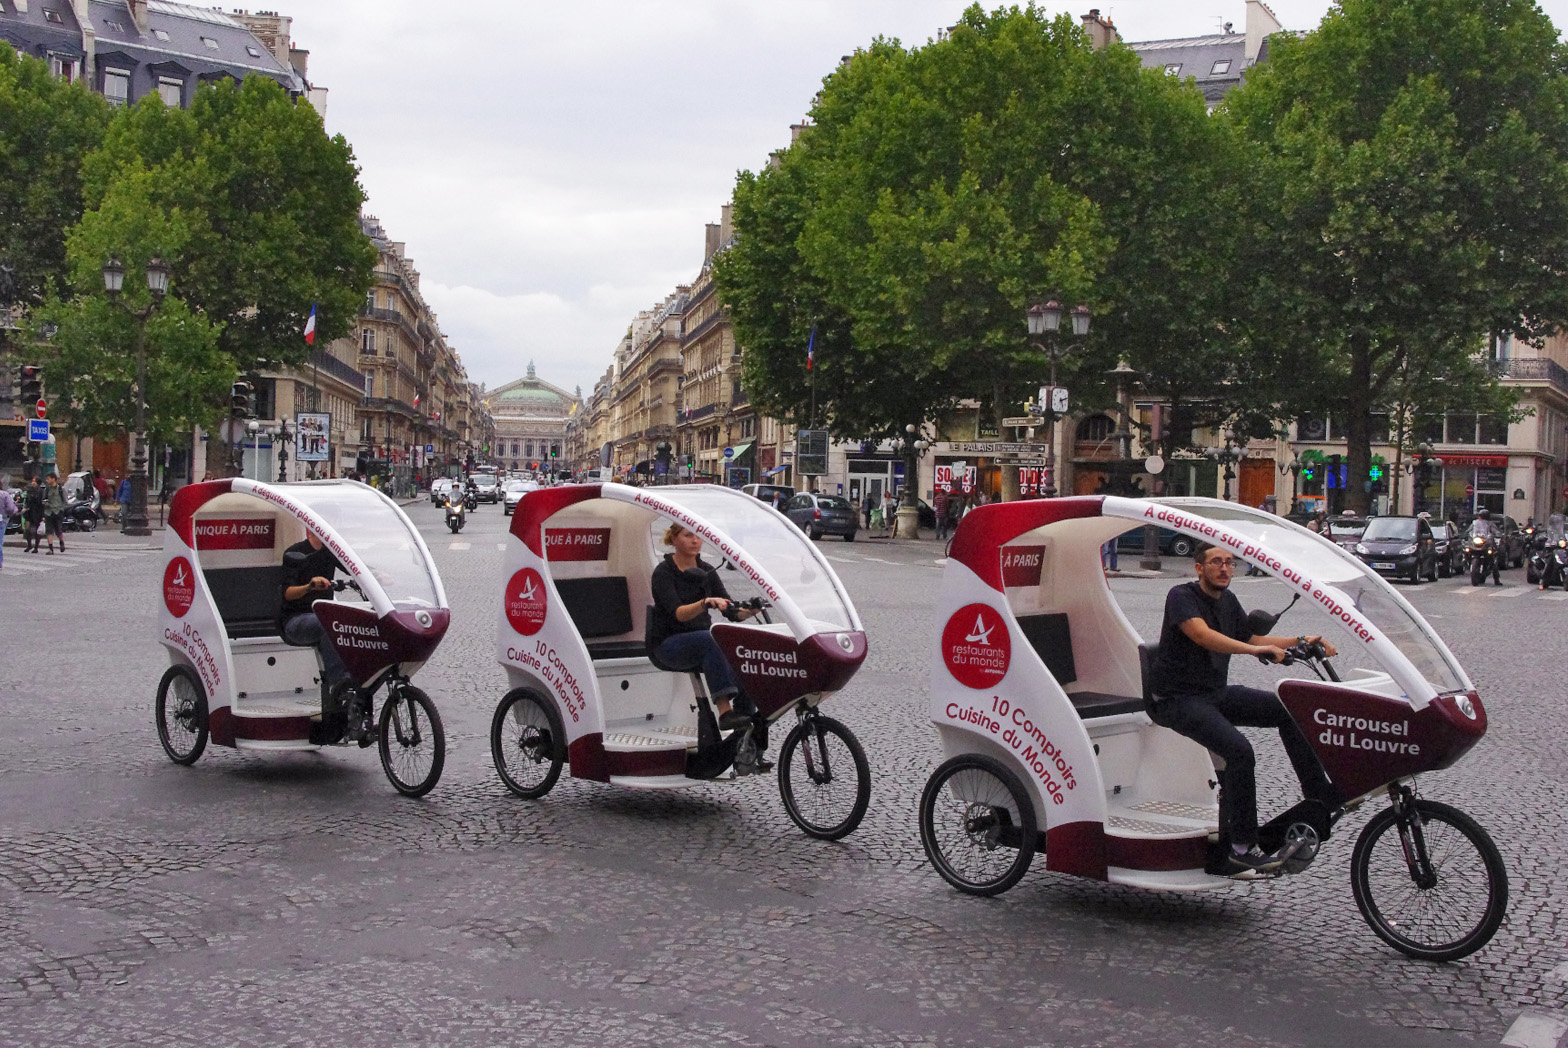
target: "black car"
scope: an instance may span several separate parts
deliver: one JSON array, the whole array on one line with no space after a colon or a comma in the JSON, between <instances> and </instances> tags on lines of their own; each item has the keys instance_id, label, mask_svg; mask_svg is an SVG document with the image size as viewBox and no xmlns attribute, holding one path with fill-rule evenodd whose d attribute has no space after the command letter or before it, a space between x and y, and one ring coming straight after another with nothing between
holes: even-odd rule
<instances>
[{"instance_id":1,"label":"black car","mask_svg":"<svg viewBox=\"0 0 1568 1048\"><path fill-rule=\"evenodd\" d=\"M1409 579L1413 583L1418 583L1424 578L1435 581L1438 577L1438 561L1436 540L1428 520L1412 516L1383 516L1369 519L1359 539L1353 548L1356 555L1380 574Z\"/></svg>"},{"instance_id":2,"label":"black car","mask_svg":"<svg viewBox=\"0 0 1568 1048\"><path fill-rule=\"evenodd\" d=\"M848 500L840 496L809 493L801 493L796 495L785 504L784 513L814 539L820 539L824 534L839 535L846 541L854 541L859 527L857 516Z\"/></svg>"},{"instance_id":3,"label":"black car","mask_svg":"<svg viewBox=\"0 0 1568 1048\"><path fill-rule=\"evenodd\" d=\"M1464 534L1457 524L1447 521L1432 522L1432 529L1435 540L1439 577L1443 578L1465 573L1467 562Z\"/></svg>"},{"instance_id":4,"label":"black car","mask_svg":"<svg viewBox=\"0 0 1568 1048\"><path fill-rule=\"evenodd\" d=\"M1157 528L1158 550L1161 556L1183 558L1191 556L1195 548L1195 541L1192 537L1164 528ZM1118 555L1138 555L1144 551L1144 529L1140 527L1120 534L1117 539L1117 547Z\"/></svg>"}]
</instances>

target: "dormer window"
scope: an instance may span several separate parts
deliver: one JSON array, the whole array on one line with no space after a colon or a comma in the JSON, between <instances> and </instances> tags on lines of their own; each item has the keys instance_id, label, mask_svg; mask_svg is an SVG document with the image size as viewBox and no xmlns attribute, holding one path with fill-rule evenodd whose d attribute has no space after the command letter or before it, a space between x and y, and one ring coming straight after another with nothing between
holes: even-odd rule
<instances>
[{"instance_id":1,"label":"dormer window","mask_svg":"<svg viewBox=\"0 0 1568 1048\"><path fill-rule=\"evenodd\" d=\"M217 51L219 46L216 40L205 36L198 37L206 48Z\"/></svg>"},{"instance_id":2,"label":"dormer window","mask_svg":"<svg viewBox=\"0 0 1568 1048\"><path fill-rule=\"evenodd\" d=\"M246 50L249 55L254 58L260 58L261 54L260 50L253 46L247 44Z\"/></svg>"},{"instance_id":3,"label":"dormer window","mask_svg":"<svg viewBox=\"0 0 1568 1048\"><path fill-rule=\"evenodd\" d=\"M55 9L45 8L43 12L46 21L52 24L63 25L63 18L59 11Z\"/></svg>"},{"instance_id":4,"label":"dormer window","mask_svg":"<svg viewBox=\"0 0 1568 1048\"><path fill-rule=\"evenodd\" d=\"M113 19L105 18L103 23L112 31L123 33L125 29L123 24Z\"/></svg>"},{"instance_id":5,"label":"dormer window","mask_svg":"<svg viewBox=\"0 0 1568 1048\"><path fill-rule=\"evenodd\" d=\"M167 31L160 29L154 29L153 34L155 38L161 41L167 42L170 40L170 36Z\"/></svg>"},{"instance_id":6,"label":"dormer window","mask_svg":"<svg viewBox=\"0 0 1568 1048\"><path fill-rule=\"evenodd\" d=\"M1171 63L1165 65L1164 70L1167 75L1174 76L1179 75L1182 65L1181 63Z\"/></svg>"},{"instance_id":7,"label":"dormer window","mask_svg":"<svg viewBox=\"0 0 1568 1048\"><path fill-rule=\"evenodd\" d=\"M1211 76L1215 76L1228 74L1232 63L1231 59L1222 59L1214 62L1211 71Z\"/></svg>"}]
</instances>

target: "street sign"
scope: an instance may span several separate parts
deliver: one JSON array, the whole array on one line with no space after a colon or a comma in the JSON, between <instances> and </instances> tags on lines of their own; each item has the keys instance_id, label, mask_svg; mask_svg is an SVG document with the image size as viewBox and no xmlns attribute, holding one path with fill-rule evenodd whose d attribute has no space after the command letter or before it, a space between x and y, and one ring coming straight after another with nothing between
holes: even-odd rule
<instances>
[{"instance_id":1,"label":"street sign","mask_svg":"<svg viewBox=\"0 0 1568 1048\"><path fill-rule=\"evenodd\" d=\"M723 451L723 455L726 460L730 460L734 458L734 450L733 446L726 446Z\"/></svg>"},{"instance_id":2,"label":"street sign","mask_svg":"<svg viewBox=\"0 0 1568 1048\"><path fill-rule=\"evenodd\" d=\"M424 451L427 455L433 453L435 449L433 444L425 444L424 447Z\"/></svg>"},{"instance_id":3,"label":"street sign","mask_svg":"<svg viewBox=\"0 0 1568 1048\"><path fill-rule=\"evenodd\" d=\"M36 409L37 417L41 419L46 418L47 412L47 405L45 400L41 398L36 401Z\"/></svg>"},{"instance_id":4,"label":"street sign","mask_svg":"<svg viewBox=\"0 0 1568 1048\"><path fill-rule=\"evenodd\" d=\"M1002 423L1005 427L1022 428L1033 428L1042 426L1046 423L1043 418L1035 416L1022 416L1003 418Z\"/></svg>"},{"instance_id":5,"label":"street sign","mask_svg":"<svg viewBox=\"0 0 1568 1048\"><path fill-rule=\"evenodd\" d=\"M47 442L50 438L50 425L47 419L28 420L28 441L33 442Z\"/></svg>"},{"instance_id":6,"label":"street sign","mask_svg":"<svg viewBox=\"0 0 1568 1048\"><path fill-rule=\"evenodd\" d=\"M818 476L827 474L829 435L828 430L797 430L796 437L795 471L801 476Z\"/></svg>"},{"instance_id":7,"label":"street sign","mask_svg":"<svg viewBox=\"0 0 1568 1048\"><path fill-rule=\"evenodd\" d=\"M1474 485L1467 485L1465 492L1467 496L1473 496L1475 493L1475 489Z\"/></svg>"},{"instance_id":8,"label":"street sign","mask_svg":"<svg viewBox=\"0 0 1568 1048\"><path fill-rule=\"evenodd\" d=\"M1161 456L1155 455L1151 455L1145 461L1145 468L1148 473L1152 475L1157 475L1163 471L1165 464L1164 460Z\"/></svg>"}]
</instances>

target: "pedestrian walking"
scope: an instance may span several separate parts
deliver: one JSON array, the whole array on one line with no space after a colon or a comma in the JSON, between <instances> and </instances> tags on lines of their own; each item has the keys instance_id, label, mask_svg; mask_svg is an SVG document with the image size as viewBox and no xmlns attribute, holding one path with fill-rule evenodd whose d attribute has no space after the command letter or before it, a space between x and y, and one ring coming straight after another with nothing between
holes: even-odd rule
<instances>
[{"instance_id":1,"label":"pedestrian walking","mask_svg":"<svg viewBox=\"0 0 1568 1048\"><path fill-rule=\"evenodd\" d=\"M20 508L9 489L11 480L10 475L0 476L0 565L3 565L3 536L10 520L20 515Z\"/></svg>"},{"instance_id":2,"label":"pedestrian walking","mask_svg":"<svg viewBox=\"0 0 1568 1048\"><path fill-rule=\"evenodd\" d=\"M22 503L24 551L37 554L39 547L39 541L44 528L45 504L45 494L38 479L36 475L30 478Z\"/></svg>"},{"instance_id":3,"label":"pedestrian walking","mask_svg":"<svg viewBox=\"0 0 1568 1048\"><path fill-rule=\"evenodd\" d=\"M933 509L935 517L936 536L939 541L945 541L948 533L948 492L944 486L939 486L933 496Z\"/></svg>"},{"instance_id":4,"label":"pedestrian walking","mask_svg":"<svg viewBox=\"0 0 1568 1048\"><path fill-rule=\"evenodd\" d=\"M54 538L59 537L60 553L65 553L65 544L61 527L62 516L65 510L65 500L63 491L60 486L57 474L49 472L46 476L44 524L45 528L45 537L49 545L49 555L54 555Z\"/></svg>"},{"instance_id":5,"label":"pedestrian walking","mask_svg":"<svg viewBox=\"0 0 1568 1048\"><path fill-rule=\"evenodd\" d=\"M883 513L884 523L889 531L887 537L891 539L897 537L897 500L891 491L884 492Z\"/></svg>"},{"instance_id":6,"label":"pedestrian walking","mask_svg":"<svg viewBox=\"0 0 1568 1048\"><path fill-rule=\"evenodd\" d=\"M116 501L119 506L115 522L121 523L125 520L126 508L131 498L131 482L128 475L120 479L116 495Z\"/></svg>"},{"instance_id":7,"label":"pedestrian walking","mask_svg":"<svg viewBox=\"0 0 1568 1048\"><path fill-rule=\"evenodd\" d=\"M873 512L874 512L876 500L874 496L868 492L862 504L862 511L864 518L865 528L869 531L872 527Z\"/></svg>"},{"instance_id":8,"label":"pedestrian walking","mask_svg":"<svg viewBox=\"0 0 1568 1048\"><path fill-rule=\"evenodd\" d=\"M1118 540L1114 538L1101 545L1102 570L1107 572L1119 570L1118 565Z\"/></svg>"},{"instance_id":9,"label":"pedestrian walking","mask_svg":"<svg viewBox=\"0 0 1568 1048\"><path fill-rule=\"evenodd\" d=\"M96 516L100 522L107 522L108 518L103 505L108 501L110 493L107 484L97 470L91 470L88 477L91 486L88 492L88 498L96 496L97 503L95 508Z\"/></svg>"}]
</instances>

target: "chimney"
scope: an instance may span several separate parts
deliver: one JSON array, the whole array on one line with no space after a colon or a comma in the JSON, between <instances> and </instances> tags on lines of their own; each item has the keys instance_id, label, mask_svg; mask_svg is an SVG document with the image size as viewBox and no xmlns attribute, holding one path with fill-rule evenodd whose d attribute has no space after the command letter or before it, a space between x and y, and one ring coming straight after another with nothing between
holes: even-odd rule
<instances>
[{"instance_id":1,"label":"chimney","mask_svg":"<svg viewBox=\"0 0 1568 1048\"><path fill-rule=\"evenodd\" d=\"M304 49L291 48L288 53L288 63L302 80L308 80L308 60L310 52Z\"/></svg>"},{"instance_id":2,"label":"chimney","mask_svg":"<svg viewBox=\"0 0 1568 1048\"><path fill-rule=\"evenodd\" d=\"M791 142L792 145L799 140L800 135L807 125L803 123L790 124Z\"/></svg>"},{"instance_id":3,"label":"chimney","mask_svg":"<svg viewBox=\"0 0 1568 1048\"><path fill-rule=\"evenodd\" d=\"M147 0L126 0L131 18L139 34L144 35L148 33L147 6Z\"/></svg>"},{"instance_id":4,"label":"chimney","mask_svg":"<svg viewBox=\"0 0 1568 1048\"><path fill-rule=\"evenodd\" d=\"M1092 47L1098 50L1118 41L1119 36L1113 24L1109 18L1102 18L1099 9L1091 9L1086 15L1082 16L1082 23L1090 38Z\"/></svg>"},{"instance_id":5,"label":"chimney","mask_svg":"<svg viewBox=\"0 0 1568 1048\"><path fill-rule=\"evenodd\" d=\"M1256 62L1263 45L1269 36L1284 29L1274 14L1262 0L1247 0L1244 49L1244 66L1251 66Z\"/></svg>"},{"instance_id":6,"label":"chimney","mask_svg":"<svg viewBox=\"0 0 1568 1048\"><path fill-rule=\"evenodd\" d=\"M721 207L720 238L721 246L728 244L733 239L732 214L732 204L726 203Z\"/></svg>"},{"instance_id":7,"label":"chimney","mask_svg":"<svg viewBox=\"0 0 1568 1048\"><path fill-rule=\"evenodd\" d=\"M705 227L705 239L704 262L711 260L721 247L720 234L720 226L715 223L707 223Z\"/></svg>"}]
</instances>

